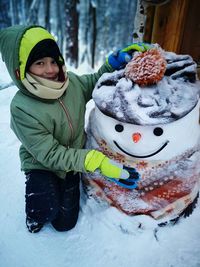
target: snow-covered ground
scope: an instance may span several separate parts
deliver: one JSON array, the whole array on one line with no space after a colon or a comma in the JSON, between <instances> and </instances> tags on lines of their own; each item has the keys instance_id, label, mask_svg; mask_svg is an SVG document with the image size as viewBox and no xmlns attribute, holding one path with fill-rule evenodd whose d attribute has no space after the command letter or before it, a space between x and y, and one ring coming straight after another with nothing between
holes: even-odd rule
<instances>
[{"instance_id":1,"label":"snow-covered ground","mask_svg":"<svg viewBox=\"0 0 200 267\"><path fill-rule=\"evenodd\" d=\"M37 234L32 234L28 232L25 226L24 197L24 185L25 181L23 173L21 173L18 155L19 142L9 127L9 105L12 98L17 90L15 86L11 86L4 90L0 90L0 267L63 267L67 266L74 267L130 267L134 266L139 267L200 267L200 205L198 201L197 207L189 218L183 219L177 224L173 226L157 227L156 222L152 219L146 216L142 216L130 217L121 213L114 208L101 205L96 202L92 199L87 199L82 192L81 209L77 225L72 231L61 233L55 231L49 224L45 227ZM0 83L10 83L10 79L1 60L0 63Z\"/></svg>"}]
</instances>

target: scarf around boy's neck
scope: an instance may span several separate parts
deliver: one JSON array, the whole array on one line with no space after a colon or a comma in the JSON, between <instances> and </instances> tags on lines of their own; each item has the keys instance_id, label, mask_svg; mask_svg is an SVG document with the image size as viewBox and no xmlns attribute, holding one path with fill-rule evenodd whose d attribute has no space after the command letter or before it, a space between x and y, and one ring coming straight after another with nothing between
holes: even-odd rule
<instances>
[{"instance_id":1,"label":"scarf around boy's neck","mask_svg":"<svg viewBox=\"0 0 200 267\"><path fill-rule=\"evenodd\" d=\"M30 73L26 73L26 77L25 78L22 82L23 84L29 92L39 98L43 99L52 100L57 99L63 95L67 88L69 83L69 79L66 72L65 73L65 79L63 82L46 79Z\"/></svg>"}]
</instances>

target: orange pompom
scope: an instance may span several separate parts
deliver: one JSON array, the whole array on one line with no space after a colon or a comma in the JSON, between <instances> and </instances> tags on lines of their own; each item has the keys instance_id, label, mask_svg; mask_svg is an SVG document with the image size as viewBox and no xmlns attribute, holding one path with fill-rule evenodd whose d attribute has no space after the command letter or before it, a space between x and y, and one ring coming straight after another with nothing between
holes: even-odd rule
<instances>
[{"instance_id":1,"label":"orange pompom","mask_svg":"<svg viewBox=\"0 0 200 267\"><path fill-rule=\"evenodd\" d=\"M167 63L159 48L153 48L143 53L137 53L130 62L126 65L125 72L125 76L141 86L151 85L156 83L162 79L164 75L166 69Z\"/></svg>"}]
</instances>

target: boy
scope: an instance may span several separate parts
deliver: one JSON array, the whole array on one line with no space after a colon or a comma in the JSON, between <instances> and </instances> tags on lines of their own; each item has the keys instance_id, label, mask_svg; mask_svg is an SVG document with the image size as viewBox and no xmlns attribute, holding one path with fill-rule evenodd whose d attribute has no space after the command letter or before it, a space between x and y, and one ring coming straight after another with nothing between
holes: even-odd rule
<instances>
[{"instance_id":1,"label":"boy","mask_svg":"<svg viewBox=\"0 0 200 267\"><path fill-rule=\"evenodd\" d=\"M133 50L145 51L147 46L134 44L130 46L124 51L120 50L117 54L111 54L106 62L97 73L79 76L71 72L66 72L63 58L53 36L41 26L14 26L0 31L0 50L11 77L19 90L14 97L11 104L11 127L21 143L20 152L21 168L26 174L26 223L28 230L32 233L39 232L45 223L50 222L57 231L67 231L74 227L78 219L80 194L79 189L79 173L90 171L94 172L98 168L104 176L119 179L127 179L130 175L122 166L116 165L100 152L95 150L88 150L83 148L85 143L84 122L85 106L91 97L95 83L104 72L111 72L124 66L131 57L129 52Z\"/></svg>"}]
</instances>

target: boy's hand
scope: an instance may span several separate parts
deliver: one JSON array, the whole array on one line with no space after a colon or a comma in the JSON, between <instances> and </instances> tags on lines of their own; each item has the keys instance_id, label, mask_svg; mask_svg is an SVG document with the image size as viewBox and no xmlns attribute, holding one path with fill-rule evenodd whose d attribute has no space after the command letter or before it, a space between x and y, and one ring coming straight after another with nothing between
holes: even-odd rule
<instances>
[{"instance_id":1,"label":"boy's hand","mask_svg":"<svg viewBox=\"0 0 200 267\"><path fill-rule=\"evenodd\" d=\"M108 56L106 61L113 69L118 70L122 68L132 59L132 55L134 51L143 52L147 51L149 49L153 47L149 44L145 43L134 43L120 50L114 52L110 55Z\"/></svg>"},{"instance_id":2,"label":"boy's hand","mask_svg":"<svg viewBox=\"0 0 200 267\"><path fill-rule=\"evenodd\" d=\"M110 178L123 179L128 179L130 175L129 172L124 169L123 170L123 165L115 162L107 157L102 153L96 150L92 150L86 155L85 162L85 169L88 171L93 172L98 169L100 170L101 174Z\"/></svg>"}]
</instances>

